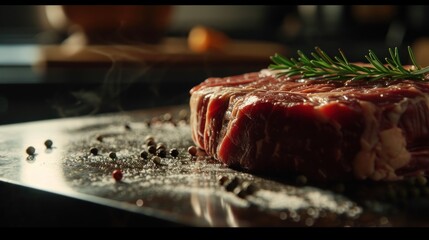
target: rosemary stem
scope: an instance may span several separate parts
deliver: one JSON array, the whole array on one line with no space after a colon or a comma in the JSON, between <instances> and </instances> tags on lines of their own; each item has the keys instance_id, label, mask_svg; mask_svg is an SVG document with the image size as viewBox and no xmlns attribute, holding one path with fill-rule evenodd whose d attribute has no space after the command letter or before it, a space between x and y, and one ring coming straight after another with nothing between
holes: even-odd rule
<instances>
[{"instance_id":1,"label":"rosemary stem","mask_svg":"<svg viewBox=\"0 0 429 240\"><path fill-rule=\"evenodd\" d=\"M412 49L408 46L409 57L414 67L408 70L404 68L400 60L398 48L388 49L390 57L384 58L385 63L381 62L376 54L371 49L366 57L370 66L361 66L356 64L350 63L341 49L339 49L340 57L337 56L331 57L319 47L315 47L315 53L312 52L310 58L300 50L297 51L298 55L298 59L292 58L289 59L277 53L271 57L273 64L269 65L269 68L278 71L278 76L289 76L301 75L308 78L321 77L333 80L355 80L364 79L371 81L381 79L405 79L425 81L429 80L426 76L429 72L429 67L422 68L418 65Z\"/></svg>"}]
</instances>

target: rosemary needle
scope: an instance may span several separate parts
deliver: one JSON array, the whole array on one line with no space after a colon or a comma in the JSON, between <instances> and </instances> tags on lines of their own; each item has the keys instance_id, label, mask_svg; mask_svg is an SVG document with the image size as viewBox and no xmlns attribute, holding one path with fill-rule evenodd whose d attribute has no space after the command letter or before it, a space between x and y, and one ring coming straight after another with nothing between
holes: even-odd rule
<instances>
[{"instance_id":1,"label":"rosemary needle","mask_svg":"<svg viewBox=\"0 0 429 240\"><path fill-rule=\"evenodd\" d=\"M362 66L356 64L350 63L341 49L339 49L340 57L337 56L331 57L318 47L315 47L316 53L311 53L311 58L304 54L302 51L298 50L298 58L287 58L278 54L271 57L273 64L268 65L270 69L277 70L277 76L291 76L300 75L304 78L323 78L331 80L354 80L365 79L371 81L385 78L388 79L407 79L421 81L428 81L429 77L425 75L429 72L429 67L421 68L417 63L413 52L410 46L408 46L408 52L413 67L408 69L404 68L400 60L398 48L388 49L390 56L385 58L384 64L371 49L365 57L369 61L369 65Z\"/></svg>"}]
</instances>

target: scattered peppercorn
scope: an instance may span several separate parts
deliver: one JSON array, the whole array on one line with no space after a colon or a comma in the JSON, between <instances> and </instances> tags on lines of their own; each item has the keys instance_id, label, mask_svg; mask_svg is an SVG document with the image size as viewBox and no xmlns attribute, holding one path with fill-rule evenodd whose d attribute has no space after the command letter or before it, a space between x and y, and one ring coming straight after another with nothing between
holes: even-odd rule
<instances>
[{"instance_id":1,"label":"scattered peppercorn","mask_svg":"<svg viewBox=\"0 0 429 240\"><path fill-rule=\"evenodd\" d=\"M140 154L140 155L143 159L147 159L149 154L148 152L143 150Z\"/></svg>"},{"instance_id":2,"label":"scattered peppercorn","mask_svg":"<svg viewBox=\"0 0 429 240\"><path fill-rule=\"evenodd\" d=\"M256 186L252 183L247 181L243 183L242 186L243 190L248 194L252 194L256 192L257 190Z\"/></svg>"},{"instance_id":3,"label":"scattered peppercorn","mask_svg":"<svg viewBox=\"0 0 429 240\"><path fill-rule=\"evenodd\" d=\"M240 198L244 198L248 195L246 191L240 187L238 187L234 189L233 193Z\"/></svg>"},{"instance_id":4,"label":"scattered peppercorn","mask_svg":"<svg viewBox=\"0 0 429 240\"><path fill-rule=\"evenodd\" d=\"M298 177L297 175L296 182L297 184L301 185L305 185L307 182L307 177L303 175L299 175Z\"/></svg>"},{"instance_id":5,"label":"scattered peppercorn","mask_svg":"<svg viewBox=\"0 0 429 240\"><path fill-rule=\"evenodd\" d=\"M98 135L96 138L96 140L102 142L103 140L103 136L102 135Z\"/></svg>"},{"instance_id":6,"label":"scattered peppercorn","mask_svg":"<svg viewBox=\"0 0 429 240\"><path fill-rule=\"evenodd\" d=\"M195 146L192 146L188 147L188 153L193 156L195 156L197 153L197 148Z\"/></svg>"},{"instance_id":7,"label":"scattered peppercorn","mask_svg":"<svg viewBox=\"0 0 429 240\"><path fill-rule=\"evenodd\" d=\"M44 142L44 144L46 147L46 148L50 149L51 148L53 144L52 140L48 139Z\"/></svg>"},{"instance_id":8,"label":"scattered peppercorn","mask_svg":"<svg viewBox=\"0 0 429 240\"><path fill-rule=\"evenodd\" d=\"M148 152L152 154L156 154L156 147L152 145L150 146L149 146L147 150L148 150Z\"/></svg>"},{"instance_id":9,"label":"scattered peppercorn","mask_svg":"<svg viewBox=\"0 0 429 240\"><path fill-rule=\"evenodd\" d=\"M220 176L218 179L219 184L223 186L229 178L226 176Z\"/></svg>"},{"instance_id":10,"label":"scattered peppercorn","mask_svg":"<svg viewBox=\"0 0 429 240\"><path fill-rule=\"evenodd\" d=\"M112 174L113 178L117 181L121 181L123 177L122 171L119 169L115 169L117 170L114 170Z\"/></svg>"},{"instance_id":11,"label":"scattered peppercorn","mask_svg":"<svg viewBox=\"0 0 429 240\"><path fill-rule=\"evenodd\" d=\"M145 142L152 141L154 141L154 137L151 135L149 135L145 137Z\"/></svg>"},{"instance_id":12,"label":"scattered peppercorn","mask_svg":"<svg viewBox=\"0 0 429 240\"><path fill-rule=\"evenodd\" d=\"M149 146L147 147L152 146L156 147L156 142L154 140L150 140L146 142L146 146Z\"/></svg>"},{"instance_id":13,"label":"scattered peppercorn","mask_svg":"<svg viewBox=\"0 0 429 240\"><path fill-rule=\"evenodd\" d=\"M170 155L173 157L177 157L179 155L179 151L175 148L171 148L173 149L170 149Z\"/></svg>"},{"instance_id":14,"label":"scattered peppercorn","mask_svg":"<svg viewBox=\"0 0 429 240\"><path fill-rule=\"evenodd\" d=\"M239 185L240 181L237 177L234 177L234 178L230 180L230 181L226 183L225 188L226 190L231 192L232 191Z\"/></svg>"},{"instance_id":15,"label":"scattered peppercorn","mask_svg":"<svg viewBox=\"0 0 429 240\"><path fill-rule=\"evenodd\" d=\"M117 158L117 156L115 152L110 152L109 155L110 158L113 159Z\"/></svg>"},{"instance_id":16,"label":"scattered peppercorn","mask_svg":"<svg viewBox=\"0 0 429 240\"><path fill-rule=\"evenodd\" d=\"M94 155L97 155L98 153L98 149L95 147L93 147L90 149L90 153Z\"/></svg>"},{"instance_id":17,"label":"scattered peppercorn","mask_svg":"<svg viewBox=\"0 0 429 240\"><path fill-rule=\"evenodd\" d=\"M26 153L29 155L34 155L35 153L35 148L33 146L29 146L26 150Z\"/></svg>"},{"instance_id":18,"label":"scattered peppercorn","mask_svg":"<svg viewBox=\"0 0 429 240\"><path fill-rule=\"evenodd\" d=\"M161 162L161 161L160 157L156 156L152 158L152 160L155 164L159 165Z\"/></svg>"},{"instance_id":19,"label":"scattered peppercorn","mask_svg":"<svg viewBox=\"0 0 429 240\"><path fill-rule=\"evenodd\" d=\"M165 144L161 143L158 143L156 148L157 150L164 149L165 151L166 147Z\"/></svg>"},{"instance_id":20,"label":"scattered peppercorn","mask_svg":"<svg viewBox=\"0 0 429 240\"><path fill-rule=\"evenodd\" d=\"M165 158L167 154L166 155L166 150L161 148L161 150L160 148L157 152L157 156L162 157L160 158Z\"/></svg>"}]
</instances>

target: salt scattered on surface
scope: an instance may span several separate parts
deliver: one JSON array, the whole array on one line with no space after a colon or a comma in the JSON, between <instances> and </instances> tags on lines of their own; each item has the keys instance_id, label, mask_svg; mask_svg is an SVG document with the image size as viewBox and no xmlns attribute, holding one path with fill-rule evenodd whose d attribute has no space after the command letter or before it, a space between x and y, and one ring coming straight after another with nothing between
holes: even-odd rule
<instances>
[{"instance_id":1,"label":"salt scattered on surface","mask_svg":"<svg viewBox=\"0 0 429 240\"><path fill-rule=\"evenodd\" d=\"M65 158L64 165L71 171L64 172L70 181L79 191L84 192L131 203L135 205L136 199L142 199L146 207L156 206L158 208L172 209L181 212L186 207L190 207L195 214L206 215L204 219L209 225L213 224L210 214L203 211L202 206L208 207L212 205L222 209L229 226L239 225L229 214L238 209L246 209L252 206L263 212L285 213L281 216L289 221L304 223L308 226L313 225L316 219L325 211L354 216L361 214L362 209L346 198L335 195L331 192L311 187L295 187L231 169L212 159L195 160L190 158L187 147L193 144L190 133L190 125L157 124L148 128L128 120L133 127L130 131L125 131L121 122L117 124L106 127L106 131L96 127L94 131L84 130L87 137L78 139L71 144L69 149L70 155ZM180 151L178 158L167 157L161 159L162 166L141 158L140 154L143 149L145 136L153 136L156 142L164 142L167 148L176 148ZM233 192L229 192L218 184L218 176L226 176L230 179L237 177L243 181L252 182L258 190L254 193L242 198L236 196ZM115 183L112 179L111 174L113 168L120 168L124 174L122 182ZM90 156L78 153L87 150L88 145L95 146L100 149L100 156ZM101 142L96 140L97 136L111 132L115 133ZM117 154L117 160L112 160L106 154L114 150ZM165 199L182 203L178 205L165 204ZM160 203L154 199L163 199Z\"/></svg>"},{"instance_id":2,"label":"salt scattered on surface","mask_svg":"<svg viewBox=\"0 0 429 240\"><path fill-rule=\"evenodd\" d=\"M254 202L265 207L270 209L277 210L288 209L295 210L308 207L310 205L301 197L290 195L285 192L277 192L266 190L260 190L255 194L257 198L255 198Z\"/></svg>"}]
</instances>

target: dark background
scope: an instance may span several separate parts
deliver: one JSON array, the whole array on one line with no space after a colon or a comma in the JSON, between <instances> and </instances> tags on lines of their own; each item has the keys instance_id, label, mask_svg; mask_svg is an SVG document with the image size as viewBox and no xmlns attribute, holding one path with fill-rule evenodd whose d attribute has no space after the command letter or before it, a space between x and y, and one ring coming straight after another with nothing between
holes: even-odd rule
<instances>
[{"instance_id":1,"label":"dark background","mask_svg":"<svg viewBox=\"0 0 429 240\"><path fill-rule=\"evenodd\" d=\"M17 6L0 6L0 124L4 124L53 118L83 115L188 103L189 89L209 76L223 76L242 73L243 69L227 69L196 66L187 69L179 67L165 68L154 68L146 74L130 81L124 78L119 81L120 95L106 95L106 75L110 68L94 67L52 68L42 72L36 70L34 66L38 46L49 44L59 45L69 38L73 31L68 28L54 27L47 19L45 6ZM414 46L417 41L425 40L429 27L428 6L413 5L405 6L358 6L340 5L232 6L195 6L173 6L171 18L165 37L186 37L192 27L198 24L214 28L226 34L230 39L268 41L284 45L292 56L299 49L308 52L318 45L328 53L335 54L338 48L343 49L351 61L365 61L364 56L370 48L380 55L385 56L388 47L399 47L403 58L403 63L407 63L406 45Z\"/></svg>"}]
</instances>

